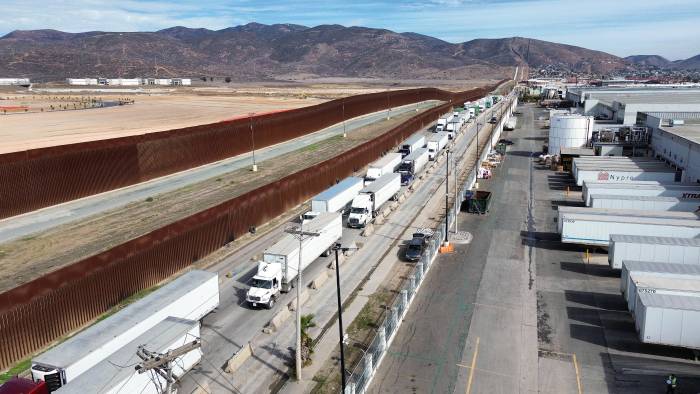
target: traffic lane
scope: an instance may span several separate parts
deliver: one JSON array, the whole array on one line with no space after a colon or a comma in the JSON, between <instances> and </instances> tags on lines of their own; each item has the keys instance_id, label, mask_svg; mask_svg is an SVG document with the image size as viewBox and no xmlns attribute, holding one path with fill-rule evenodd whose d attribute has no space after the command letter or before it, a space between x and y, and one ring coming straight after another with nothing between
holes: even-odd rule
<instances>
[{"instance_id":1,"label":"traffic lane","mask_svg":"<svg viewBox=\"0 0 700 394\"><path fill-rule=\"evenodd\" d=\"M0 243L6 242L52 228L59 225L79 220L124 206L130 203L159 195L242 168L252 166L252 154L246 153L235 157L123 188L75 200L13 217L0 220ZM261 162L302 148L306 146L343 133L343 124L341 123L302 137L255 151L257 162ZM380 120L386 116L386 111L382 111L345 121L345 132L351 132ZM395 108L392 113L397 114L434 107L435 102L431 101Z\"/></svg>"}]
</instances>

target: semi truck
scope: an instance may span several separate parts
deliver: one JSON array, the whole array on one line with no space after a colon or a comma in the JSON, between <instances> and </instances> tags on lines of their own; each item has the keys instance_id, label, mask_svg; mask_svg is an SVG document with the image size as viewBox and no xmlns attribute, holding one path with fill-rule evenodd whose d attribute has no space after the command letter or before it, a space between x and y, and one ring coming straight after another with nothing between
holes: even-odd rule
<instances>
[{"instance_id":1,"label":"semi truck","mask_svg":"<svg viewBox=\"0 0 700 394\"><path fill-rule=\"evenodd\" d=\"M402 153L388 153L383 157L373 163L369 165L365 179L365 186L370 184L377 179L383 175L394 172L401 162L402 158Z\"/></svg>"},{"instance_id":2,"label":"semi truck","mask_svg":"<svg viewBox=\"0 0 700 394\"><path fill-rule=\"evenodd\" d=\"M442 150L447 145L448 141L448 137L447 133L437 133L436 135L430 136L427 140L427 144L428 154L429 160L433 161Z\"/></svg>"},{"instance_id":3,"label":"semi truck","mask_svg":"<svg viewBox=\"0 0 700 394\"><path fill-rule=\"evenodd\" d=\"M319 213L328 212L340 212L342 215L352 200L364 186L362 178L356 177L348 177L314 197L311 201L311 210L305 213L302 217L302 221L305 223L316 217Z\"/></svg>"},{"instance_id":4,"label":"semi truck","mask_svg":"<svg viewBox=\"0 0 700 394\"><path fill-rule=\"evenodd\" d=\"M398 170L401 177L401 185L405 186L411 184L415 178L415 177L423 168L429 159L428 148L419 148L404 158L401 163Z\"/></svg>"},{"instance_id":5,"label":"semi truck","mask_svg":"<svg viewBox=\"0 0 700 394\"><path fill-rule=\"evenodd\" d=\"M55 391L56 394L117 394L128 393L159 394L166 385L166 377L154 371L147 371L143 373L134 368L134 364L143 360L137 355L141 346L148 351L162 354L192 343L200 337L200 321L168 317L109 356L69 383ZM201 361L203 353L201 347L197 347L178 356L172 363L172 378L175 382L180 379Z\"/></svg>"},{"instance_id":6,"label":"semi truck","mask_svg":"<svg viewBox=\"0 0 700 394\"><path fill-rule=\"evenodd\" d=\"M425 146L425 137L418 133L416 133L404 141L400 144L399 153L404 157L412 152L417 149Z\"/></svg>"},{"instance_id":7,"label":"semi truck","mask_svg":"<svg viewBox=\"0 0 700 394\"><path fill-rule=\"evenodd\" d=\"M373 220L381 207L388 201L396 197L401 187L401 175L397 173L390 173L382 176L369 186L365 187L353 201L347 223L348 227L359 228L364 227Z\"/></svg>"},{"instance_id":8,"label":"semi truck","mask_svg":"<svg viewBox=\"0 0 700 394\"><path fill-rule=\"evenodd\" d=\"M70 382L106 358L168 317L174 317L192 320L200 320L219 305L219 295L218 274L199 270L192 270L150 294L32 359L31 373L34 380L44 380L52 391Z\"/></svg>"},{"instance_id":9,"label":"semi truck","mask_svg":"<svg viewBox=\"0 0 700 394\"><path fill-rule=\"evenodd\" d=\"M342 217L340 213L334 212L325 212L320 214L302 226L302 231L316 234L307 237L301 242L291 234L287 234L263 253L262 261L258 262L258 268L245 297L247 301L252 307L263 306L269 309L273 307L279 297L280 293L290 291L299 272L305 269L320 256L330 254L331 248L342 237ZM301 262L299 261L301 250Z\"/></svg>"},{"instance_id":10,"label":"semi truck","mask_svg":"<svg viewBox=\"0 0 700 394\"><path fill-rule=\"evenodd\" d=\"M450 120L450 118L446 116L438 119L435 129L435 132L440 132L445 130Z\"/></svg>"}]
</instances>

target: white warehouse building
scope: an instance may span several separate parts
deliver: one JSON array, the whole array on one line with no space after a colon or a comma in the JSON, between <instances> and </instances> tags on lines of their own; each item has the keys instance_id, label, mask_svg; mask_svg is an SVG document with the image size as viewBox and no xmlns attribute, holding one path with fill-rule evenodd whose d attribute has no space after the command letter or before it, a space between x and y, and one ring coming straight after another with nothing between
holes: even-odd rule
<instances>
[{"instance_id":1,"label":"white warehouse building","mask_svg":"<svg viewBox=\"0 0 700 394\"><path fill-rule=\"evenodd\" d=\"M0 78L0 86L25 86L30 85L30 79L28 78Z\"/></svg>"},{"instance_id":2,"label":"white warehouse building","mask_svg":"<svg viewBox=\"0 0 700 394\"><path fill-rule=\"evenodd\" d=\"M138 86L142 85L159 86L191 86L191 78L67 78L67 84L75 86L91 86L96 85L125 86Z\"/></svg>"}]
</instances>

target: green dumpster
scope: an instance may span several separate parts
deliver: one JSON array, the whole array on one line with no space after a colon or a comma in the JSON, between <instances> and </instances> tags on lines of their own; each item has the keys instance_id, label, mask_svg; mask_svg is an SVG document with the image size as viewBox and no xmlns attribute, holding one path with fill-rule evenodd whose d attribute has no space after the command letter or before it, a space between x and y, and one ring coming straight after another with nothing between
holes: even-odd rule
<instances>
[{"instance_id":1,"label":"green dumpster","mask_svg":"<svg viewBox=\"0 0 700 394\"><path fill-rule=\"evenodd\" d=\"M491 192L487 191L478 191L474 192L468 191L465 195L465 199L462 206L463 211L466 207L466 211L471 213L486 214L489 210L490 203L491 197Z\"/></svg>"}]
</instances>

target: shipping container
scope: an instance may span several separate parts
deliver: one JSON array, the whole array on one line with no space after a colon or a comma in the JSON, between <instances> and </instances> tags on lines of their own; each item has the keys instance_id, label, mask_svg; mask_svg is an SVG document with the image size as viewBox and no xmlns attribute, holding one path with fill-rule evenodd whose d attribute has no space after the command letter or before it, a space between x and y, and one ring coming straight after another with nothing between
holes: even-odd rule
<instances>
[{"instance_id":1,"label":"shipping container","mask_svg":"<svg viewBox=\"0 0 700 394\"><path fill-rule=\"evenodd\" d=\"M611 234L609 245L608 260L611 268L618 269L622 268L622 262L626 260L643 260L651 262L687 264L700 266L700 239L692 238L665 237L641 235Z\"/></svg>"},{"instance_id":2,"label":"shipping container","mask_svg":"<svg viewBox=\"0 0 700 394\"><path fill-rule=\"evenodd\" d=\"M686 237L690 238L700 236L700 221L696 220L643 217L594 215L575 213L564 214L561 220L561 236L562 242L589 245L609 246L610 234L620 234L639 235L656 234L660 236Z\"/></svg>"},{"instance_id":3,"label":"shipping container","mask_svg":"<svg viewBox=\"0 0 700 394\"><path fill-rule=\"evenodd\" d=\"M666 166L653 164L648 166L619 166L603 168L599 168L583 166L578 167L575 178L577 186L582 186L584 181L589 180L606 181L647 181L651 180L669 182L674 182L678 178L676 170Z\"/></svg>"},{"instance_id":4,"label":"shipping container","mask_svg":"<svg viewBox=\"0 0 700 394\"><path fill-rule=\"evenodd\" d=\"M636 305L636 297L638 293L645 293L675 295L684 295L696 297L700 297L700 274L694 275L679 275L631 271L628 275L627 279L628 283L626 291L623 295L627 303L628 311L634 314Z\"/></svg>"},{"instance_id":5,"label":"shipping container","mask_svg":"<svg viewBox=\"0 0 700 394\"><path fill-rule=\"evenodd\" d=\"M654 181L614 182L584 181L582 188L582 197L586 206L591 206L590 198L591 194L604 195L610 194L615 195L645 196L656 197L675 197L684 200L700 201L700 185L696 184L682 183L669 183Z\"/></svg>"},{"instance_id":6,"label":"shipping container","mask_svg":"<svg viewBox=\"0 0 700 394\"><path fill-rule=\"evenodd\" d=\"M159 394L166 385L165 378L153 370L140 373L133 367L142 360L137 354L140 346L151 352L164 353L195 341L200 337L200 325L199 321L170 317L165 319L91 368L79 377L57 390L56 394L123 394L127 393L142 394ZM172 361L172 370L175 380L180 379L202 360L202 347L191 350Z\"/></svg>"},{"instance_id":7,"label":"shipping container","mask_svg":"<svg viewBox=\"0 0 700 394\"><path fill-rule=\"evenodd\" d=\"M625 260L622 265L621 272L620 290L621 294L626 294L628 291L631 279L630 278L630 272L657 274L657 276L665 276L663 275L676 276L695 277L700 276L700 266L694 265L689 265L673 263L664 263L645 261L637 261Z\"/></svg>"},{"instance_id":8,"label":"shipping container","mask_svg":"<svg viewBox=\"0 0 700 394\"><path fill-rule=\"evenodd\" d=\"M641 342L683 347L694 349L700 349L700 297L645 293L637 294L635 324Z\"/></svg>"},{"instance_id":9,"label":"shipping container","mask_svg":"<svg viewBox=\"0 0 700 394\"><path fill-rule=\"evenodd\" d=\"M359 194L363 187L363 179L358 177L348 177L311 199L311 211L316 213L329 212L342 212L351 202L354 197Z\"/></svg>"},{"instance_id":10,"label":"shipping container","mask_svg":"<svg viewBox=\"0 0 700 394\"><path fill-rule=\"evenodd\" d=\"M43 353L33 359L31 371L34 379L46 381L52 389L71 381L169 316L193 320L199 320L219 305L219 293L218 274L194 269L148 295Z\"/></svg>"},{"instance_id":11,"label":"shipping container","mask_svg":"<svg viewBox=\"0 0 700 394\"><path fill-rule=\"evenodd\" d=\"M583 207L559 206L558 211L558 231L562 232L563 216L567 214L581 214L607 216L620 216L640 218L660 218L669 219L692 220L700 220L700 214L694 212L672 211L650 211L642 210L620 209L593 208Z\"/></svg>"},{"instance_id":12,"label":"shipping container","mask_svg":"<svg viewBox=\"0 0 700 394\"><path fill-rule=\"evenodd\" d=\"M369 165L365 179L365 185L367 185L374 181L383 175L391 173L395 171L400 164L402 159L402 153L388 153L383 157Z\"/></svg>"},{"instance_id":13,"label":"shipping container","mask_svg":"<svg viewBox=\"0 0 700 394\"><path fill-rule=\"evenodd\" d=\"M426 141L428 152L429 160L435 160L437 156L446 146L449 138L447 133L437 133L437 134L429 136Z\"/></svg>"},{"instance_id":14,"label":"shipping container","mask_svg":"<svg viewBox=\"0 0 700 394\"><path fill-rule=\"evenodd\" d=\"M695 212L700 209L700 202L696 201L682 200L675 197L642 196L626 195L615 195L595 194L590 196L592 208L619 209L647 210L652 211L674 211Z\"/></svg>"}]
</instances>

